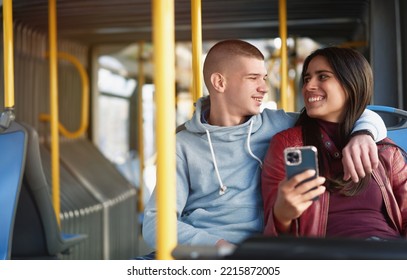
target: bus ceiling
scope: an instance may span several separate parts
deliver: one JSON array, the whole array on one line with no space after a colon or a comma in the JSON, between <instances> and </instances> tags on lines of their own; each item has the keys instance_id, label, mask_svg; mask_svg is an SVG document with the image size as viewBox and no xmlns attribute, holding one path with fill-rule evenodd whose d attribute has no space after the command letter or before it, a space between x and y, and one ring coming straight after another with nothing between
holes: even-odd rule
<instances>
[{"instance_id":1,"label":"bus ceiling","mask_svg":"<svg viewBox=\"0 0 407 280\"><path fill-rule=\"evenodd\" d=\"M153 0L95 0L81 1L59 0L57 4L57 19L58 37L75 41L89 46L107 44L130 44L141 40L146 41L151 41L152 28L151 11ZM310 37L318 41L341 42L351 40L369 22L367 17L371 0L332 0L328 1L312 0L307 1L299 0L286 0L287 10L287 23L289 36ZM261 39L278 37L279 15L279 0L232 1L226 0L202 0L202 40L219 40L229 38ZM13 0L14 20L44 32L48 31L48 0L39 0L27 1ZM175 0L175 23L176 41L191 41L191 0Z\"/></svg>"}]
</instances>

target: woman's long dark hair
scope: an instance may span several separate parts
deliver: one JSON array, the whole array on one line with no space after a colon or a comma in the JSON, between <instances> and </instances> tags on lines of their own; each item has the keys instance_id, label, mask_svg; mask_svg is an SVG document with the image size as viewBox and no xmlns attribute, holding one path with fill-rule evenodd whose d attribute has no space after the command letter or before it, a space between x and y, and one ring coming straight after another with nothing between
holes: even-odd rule
<instances>
[{"instance_id":1,"label":"woman's long dark hair","mask_svg":"<svg viewBox=\"0 0 407 280\"><path fill-rule=\"evenodd\" d=\"M331 67L336 77L343 87L348 99L344 109L344 119L339 125L339 133L345 137L345 145L349 142L351 132L354 124L359 118L371 100L373 91L373 76L371 68L369 64L363 55L357 51L349 48L329 47L316 50L305 59L301 77L304 85L304 77L308 69L309 63L317 56L321 56L325 58ZM324 166L330 166L324 162L324 158L322 154L325 149L322 142L320 129L316 119L310 118L307 113L304 107L296 124L302 126L303 139L304 145L312 145L316 146L319 152L319 162L320 174L327 177L328 184L327 188L331 191L338 191L343 194L348 196L352 196L360 192L367 184L370 179L370 174L356 184L343 180L343 170L337 178L329 178L327 170L324 170Z\"/></svg>"}]
</instances>

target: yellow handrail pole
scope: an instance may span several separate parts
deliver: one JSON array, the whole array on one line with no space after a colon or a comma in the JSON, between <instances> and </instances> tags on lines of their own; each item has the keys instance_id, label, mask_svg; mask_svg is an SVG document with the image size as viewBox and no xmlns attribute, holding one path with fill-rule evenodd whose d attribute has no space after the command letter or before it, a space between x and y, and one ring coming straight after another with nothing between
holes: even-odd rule
<instances>
[{"instance_id":1,"label":"yellow handrail pole","mask_svg":"<svg viewBox=\"0 0 407 280\"><path fill-rule=\"evenodd\" d=\"M280 51L281 59L281 76L280 91L280 95L281 105L282 109L287 110L288 104L287 100L288 78L288 69L287 46L287 17L286 4L286 0L279 0L279 32L281 40L281 53Z\"/></svg>"},{"instance_id":2,"label":"yellow handrail pole","mask_svg":"<svg viewBox=\"0 0 407 280\"><path fill-rule=\"evenodd\" d=\"M139 173L140 171L139 179L139 183L138 206L138 210L141 212L144 208L143 198L144 192L144 180L143 175L145 162L144 151L144 133L143 110L143 86L145 83L143 51L144 51L144 42L140 40L139 44L138 59L138 72L137 93L138 115L138 140L139 162L140 162L139 167Z\"/></svg>"},{"instance_id":3,"label":"yellow handrail pole","mask_svg":"<svg viewBox=\"0 0 407 280\"><path fill-rule=\"evenodd\" d=\"M4 102L5 108L13 109L14 105L14 80L13 43L13 28L12 5L12 0L3 0L3 34L4 56L4 91L5 89Z\"/></svg>"},{"instance_id":4,"label":"yellow handrail pole","mask_svg":"<svg viewBox=\"0 0 407 280\"><path fill-rule=\"evenodd\" d=\"M175 149L175 51L174 12L174 0L153 0L153 31L154 75L157 107L157 131L156 135L157 149L157 183L156 187L157 201L157 258L161 260L168 260L172 259L171 253L177 244L176 211L176 198L175 194L176 190L175 185L176 180L175 176L176 172Z\"/></svg>"},{"instance_id":5,"label":"yellow handrail pole","mask_svg":"<svg viewBox=\"0 0 407 280\"><path fill-rule=\"evenodd\" d=\"M59 146L58 123L58 92L57 59L57 48L56 25L56 0L49 0L48 4L49 22L49 51L50 57L49 61L50 81L50 98L51 132L51 160L52 168L51 172L52 176L52 199L55 213L59 224L60 224L60 180L59 157Z\"/></svg>"},{"instance_id":6,"label":"yellow handrail pole","mask_svg":"<svg viewBox=\"0 0 407 280\"><path fill-rule=\"evenodd\" d=\"M89 123L89 80L85 69L78 59L74 56L68 53L64 52L58 52L57 54L58 58L66 60L72 63L78 71L81 79L82 85L82 97L81 116L81 120L80 127L76 131L72 132L65 128L65 126L60 123L58 125L59 132L64 136L72 139L77 138L83 135L87 131ZM51 117L47 114L40 114L40 121L50 121Z\"/></svg>"},{"instance_id":7,"label":"yellow handrail pole","mask_svg":"<svg viewBox=\"0 0 407 280\"><path fill-rule=\"evenodd\" d=\"M191 0L191 9L192 31L192 61L193 79L192 77L193 100L194 102L198 100L202 95L202 79L201 72L202 50L202 31L201 8L201 0Z\"/></svg>"}]
</instances>

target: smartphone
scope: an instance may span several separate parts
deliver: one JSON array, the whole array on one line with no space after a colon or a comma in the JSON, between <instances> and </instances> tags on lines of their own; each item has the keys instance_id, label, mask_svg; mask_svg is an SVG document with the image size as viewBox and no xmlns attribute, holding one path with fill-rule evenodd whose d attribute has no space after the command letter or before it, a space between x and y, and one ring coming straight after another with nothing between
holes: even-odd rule
<instances>
[{"instance_id":1,"label":"smartphone","mask_svg":"<svg viewBox=\"0 0 407 280\"><path fill-rule=\"evenodd\" d=\"M307 181L316 178L318 175L318 160L317 151L316 147L312 146L305 146L301 147L289 147L284 150L284 155L286 174L287 178L289 179L296 175L305 171L306 170L311 169L316 170L316 174L312 177L304 181Z\"/></svg>"}]
</instances>

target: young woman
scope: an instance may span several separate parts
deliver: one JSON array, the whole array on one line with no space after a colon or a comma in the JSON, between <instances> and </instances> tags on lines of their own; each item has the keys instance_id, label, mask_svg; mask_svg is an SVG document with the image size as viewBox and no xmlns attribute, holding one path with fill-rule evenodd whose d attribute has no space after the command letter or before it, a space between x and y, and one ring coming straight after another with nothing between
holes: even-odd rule
<instances>
[{"instance_id":1,"label":"young woman","mask_svg":"<svg viewBox=\"0 0 407 280\"><path fill-rule=\"evenodd\" d=\"M371 100L373 89L372 71L366 59L357 51L345 48L329 47L314 51L305 61L302 74L302 90L305 106L295 127L276 134L273 138L265 158L262 174L262 191L265 213L265 235L291 234L298 236L334 236L341 237L394 239L407 236L407 165L400 150L387 138L377 144L380 162L378 167L358 182L344 181L341 154L342 148L349 142L352 127ZM319 173L321 177L302 183L306 179L314 175L314 171L306 171L288 180L285 177L283 150L287 147L312 145L318 148Z\"/></svg>"}]
</instances>

